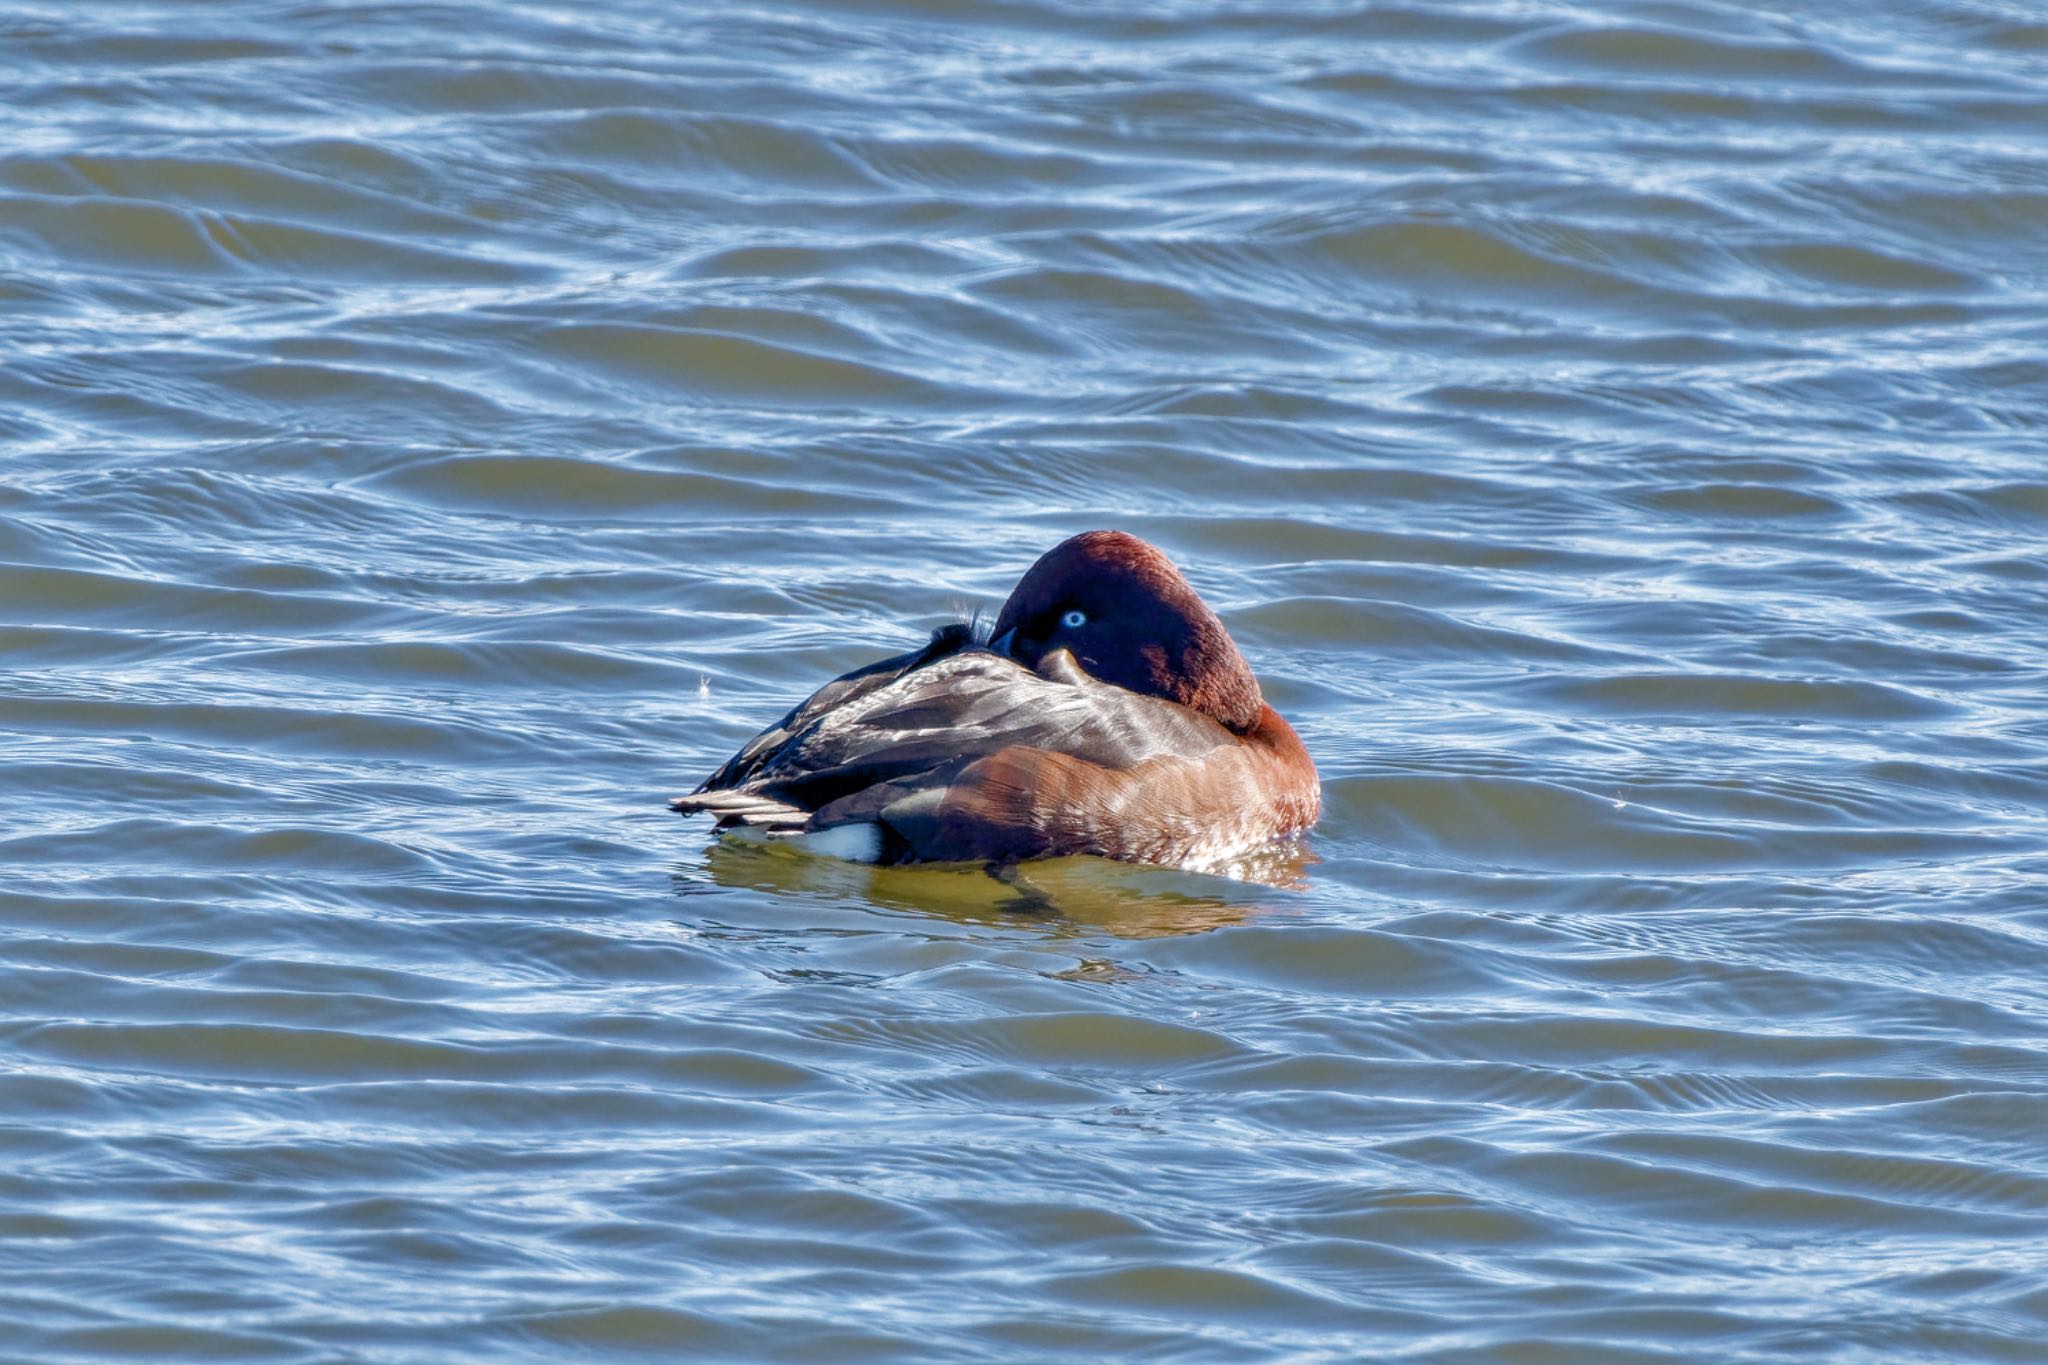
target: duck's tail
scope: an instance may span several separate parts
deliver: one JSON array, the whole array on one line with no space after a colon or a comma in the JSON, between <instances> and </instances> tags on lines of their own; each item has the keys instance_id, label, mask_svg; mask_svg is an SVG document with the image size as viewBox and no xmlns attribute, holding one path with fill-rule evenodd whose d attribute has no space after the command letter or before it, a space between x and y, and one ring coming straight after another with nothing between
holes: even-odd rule
<instances>
[{"instance_id":1,"label":"duck's tail","mask_svg":"<svg viewBox=\"0 0 2048 1365\"><path fill-rule=\"evenodd\" d=\"M771 837L790 837L805 832L812 812L756 793L730 789L695 792L671 799L670 810L683 814L712 813L717 819L717 828L724 829L738 826L754 828Z\"/></svg>"},{"instance_id":2,"label":"duck's tail","mask_svg":"<svg viewBox=\"0 0 2048 1365\"><path fill-rule=\"evenodd\" d=\"M717 816L717 829L734 837L786 841L792 846L839 859L867 864L902 860L905 851L901 840L893 837L877 822L850 822L815 831L809 827L812 812L756 794L727 789L676 797L669 807L680 814L708 812Z\"/></svg>"}]
</instances>

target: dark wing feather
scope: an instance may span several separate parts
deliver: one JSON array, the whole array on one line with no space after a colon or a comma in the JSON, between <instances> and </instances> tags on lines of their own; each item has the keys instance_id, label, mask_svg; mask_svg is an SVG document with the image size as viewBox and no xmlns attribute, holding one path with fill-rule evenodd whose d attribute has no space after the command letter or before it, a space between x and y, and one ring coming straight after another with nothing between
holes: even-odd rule
<instances>
[{"instance_id":1,"label":"dark wing feather","mask_svg":"<svg viewBox=\"0 0 2048 1365\"><path fill-rule=\"evenodd\" d=\"M937 629L922 649L888 658L843 675L824 685L775 723L756 735L696 789L694 795L746 786L764 766L776 761L783 748L824 715L841 706L852 704L908 674L970 646L974 629L969 623L958 622Z\"/></svg>"}]
</instances>

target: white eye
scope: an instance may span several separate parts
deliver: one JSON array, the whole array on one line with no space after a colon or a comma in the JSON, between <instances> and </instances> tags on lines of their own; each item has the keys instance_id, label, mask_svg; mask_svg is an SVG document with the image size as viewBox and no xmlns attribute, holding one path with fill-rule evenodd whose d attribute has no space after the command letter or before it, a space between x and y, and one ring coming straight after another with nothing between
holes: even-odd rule
<instances>
[{"instance_id":1,"label":"white eye","mask_svg":"<svg viewBox=\"0 0 2048 1365\"><path fill-rule=\"evenodd\" d=\"M1086 614L1079 610L1070 610L1062 616L1061 621L1062 626L1069 629L1076 629L1086 624L1087 618Z\"/></svg>"}]
</instances>

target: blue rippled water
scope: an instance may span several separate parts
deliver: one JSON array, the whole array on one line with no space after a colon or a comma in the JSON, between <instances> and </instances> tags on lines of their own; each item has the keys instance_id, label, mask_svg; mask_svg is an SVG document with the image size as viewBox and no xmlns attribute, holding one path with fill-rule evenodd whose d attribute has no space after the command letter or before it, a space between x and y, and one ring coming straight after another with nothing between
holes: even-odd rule
<instances>
[{"instance_id":1,"label":"blue rippled water","mask_svg":"<svg viewBox=\"0 0 2048 1365\"><path fill-rule=\"evenodd\" d=\"M751 6L137 1L0 5L0 1293L0 1358L424 1361L494 1358L2042 1361L2048 1295L2048 19L2004 0L1430 4L831 0ZM1323 769L1327 816L1304 852L1247 882L1077 861L1033 868L1020 889L965 869L869 869L709 841L662 806L809 687L999 598L1042 548L1102 524L1161 543L1220 610Z\"/></svg>"}]
</instances>

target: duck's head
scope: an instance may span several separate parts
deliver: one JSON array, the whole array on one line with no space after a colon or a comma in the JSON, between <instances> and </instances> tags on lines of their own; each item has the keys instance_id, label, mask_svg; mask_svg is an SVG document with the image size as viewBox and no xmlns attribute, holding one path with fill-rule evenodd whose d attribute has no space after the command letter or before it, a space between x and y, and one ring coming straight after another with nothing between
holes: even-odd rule
<instances>
[{"instance_id":1,"label":"duck's head","mask_svg":"<svg viewBox=\"0 0 2048 1365\"><path fill-rule=\"evenodd\" d=\"M1260 720L1264 701L1253 673L1223 626L1165 555L1149 543L1123 532L1102 530L1075 535L1044 554L1023 576L995 620L990 647L1034 669L1046 655L1064 648L1091 677L1140 693L1160 697L1200 710L1237 733L1249 732Z\"/></svg>"}]
</instances>

